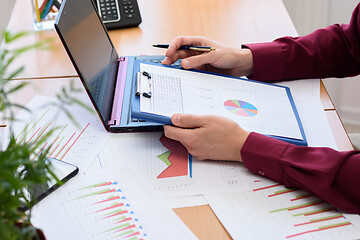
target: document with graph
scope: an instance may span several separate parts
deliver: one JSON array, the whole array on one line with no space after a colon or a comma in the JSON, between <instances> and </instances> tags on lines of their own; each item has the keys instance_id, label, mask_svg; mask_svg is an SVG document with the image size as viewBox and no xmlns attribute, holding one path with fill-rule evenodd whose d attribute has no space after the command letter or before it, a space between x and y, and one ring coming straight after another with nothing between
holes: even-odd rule
<instances>
[{"instance_id":1,"label":"document with graph","mask_svg":"<svg viewBox=\"0 0 360 240\"><path fill-rule=\"evenodd\" d=\"M168 207L166 203L146 187L146 182L141 180L139 175L127 168L119 168L115 171L108 171L101 174L95 173L88 175L80 175L68 182L32 209L32 223L39 228L43 230L48 239L81 239L85 240L94 239L108 239L145 240L172 239L176 240L189 239L197 239L195 236L172 210Z\"/></svg>"},{"instance_id":2,"label":"document with graph","mask_svg":"<svg viewBox=\"0 0 360 240\"><path fill-rule=\"evenodd\" d=\"M245 177L250 173L240 162L216 161L199 161L194 157L189 154L185 147L178 142L165 137L163 133L159 132L152 132L150 133L112 134L103 148L86 172L86 174L103 172L108 169L114 170L119 167L127 166L132 169L136 169L149 184L149 187L153 190L160 193L162 197L180 197L213 193L220 193L237 191L244 188L246 181Z\"/></svg>"},{"instance_id":3,"label":"document with graph","mask_svg":"<svg viewBox=\"0 0 360 240\"><path fill-rule=\"evenodd\" d=\"M68 105L67 110L76 121L76 123L70 119L66 112L59 109L56 104L60 104L56 98L36 95L26 106L26 109L22 110L16 117L17 120L10 126L18 143L38 144L41 137L49 135L45 142L41 143L37 149L32 154L32 159L35 159L41 153L46 151L48 156L71 163L79 167L81 173L86 170L95 157L97 152L102 148L106 141L108 134L103 128L101 123L98 119L96 114L78 105Z\"/></svg>"},{"instance_id":4,"label":"document with graph","mask_svg":"<svg viewBox=\"0 0 360 240\"><path fill-rule=\"evenodd\" d=\"M231 119L237 123L247 131L253 131L267 135L300 145L307 145L306 139L298 113L289 88L272 84L264 83L241 78L232 77L204 72L184 70L178 68L155 64L144 63L140 62L135 80L138 88L134 89L132 108L132 116L139 119L143 119L164 124L171 124L170 119L173 114L178 113L183 113L201 115L218 115Z\"/></svg>"},{"instance_id":5,"label":"document with graph","mask_svg":"<svg viewBox=\"0 0 360 240\"><path fill-rule=\"evenodd\" d=\"M233 239L246 239L253 240L257 239L280 240L307 240L320 239L335 240L358 239L360 235L360 216L356 214L350 214L340 211L333 206L313 195L301 189L295 188L286 188L282 185L272 181L252 175L250 185L251 189L249 191L227 194L223 194L205 195L212 209Z\"/></svg>"}]
</instances>

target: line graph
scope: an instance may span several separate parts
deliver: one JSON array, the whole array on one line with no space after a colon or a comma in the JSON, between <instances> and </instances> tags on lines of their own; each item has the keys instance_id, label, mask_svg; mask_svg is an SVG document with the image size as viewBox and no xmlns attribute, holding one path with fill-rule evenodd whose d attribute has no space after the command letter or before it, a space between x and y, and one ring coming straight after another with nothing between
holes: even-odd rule
<instances>
[{"instance_id":1,"label":"line graph","mask_svg":"<svg viewBox=\"0 0 360 240\"><path fill-rule=\"evenodd\" d=\"M253 188L253 192L258 192L258 197L261 197L269 199L278 198L282 205L289 205L286 207L282 207L268 211L271 214L278 214L282 213L282 217L289 218L287 221L293 223L294 230L290 231L294 233L284 236L288 239L296 239L302 236L308 235L311 236L316 233L329 231L335 228L347 227L353 224L342 214L339 214L335 208L319 198L300 189L296 188L286 188L280 184L269 184L269 181L259 180L254 180L253 185L257 187ZM319 215L319 217L315 217L312 215ZM305 210L309 208L309 212ZM289 219L294 217L294 220Z\"/></svg>"},{"instance_id":2,"label":"line graph","mask_svg":"<svg viewBox=\"0 0 360 240\"><path fill-rule=\"evenodd\" d=\"M283 185L277 183L266 179L261 179L257 176L249 176L248 180L249 186L249 190L236 193L217 195L210 195L206 197L212 209L229 233L235 239L268 239L272 240L285 239L303 240L322 239L353 239L357 236L360 236L360 216L355 214L349 214L339 211L333 206L316 196L301 189L293 188L287 188ZM240 217L247 220L240 224L236 224Z\"/></svg>"},{"instance_id":3,"label":"line graph","mask_svg":"<svg viewBox=\"0 0 360 240\"><path fill-rule=\"evenodd\" d=\"M29 111L22 110L16 117L20 121L16 121L12 126L14 132L15 138L18 143L22 143L37 147L31 154L31 160L35 160L42 152L46 151L48 157L52 157L63 160L78 166L81 170L86 168L94 158L97 150L101 148L106 141L108 136L101 124L96 115L79 106L71 106L68 110L76 120L77 125L69 119L66 114L60 111L56 107L48 105L44 107L44 103L58 101L54 98L39 96L35 96L26 106ZM44 136L47 139L44 141Z\"/></svg>"},{"instance_id":4,"label":"line graph","mask_svg":"<svg viewBox=\"0 0 360 240\"><path fill-rule=\"evenodd\" d=\"M67 200L68 210L76 214L71 216L76 218L93 226L89 228L91 238L112 239L143 239L147 237L147 230L142 226L141 217L131 202L132 198L126 190L126 186L113 179L102 178L106 181L84 181L66 195ZM116 186L116 188L111 187Z\"/></svg>"}]
</instances>

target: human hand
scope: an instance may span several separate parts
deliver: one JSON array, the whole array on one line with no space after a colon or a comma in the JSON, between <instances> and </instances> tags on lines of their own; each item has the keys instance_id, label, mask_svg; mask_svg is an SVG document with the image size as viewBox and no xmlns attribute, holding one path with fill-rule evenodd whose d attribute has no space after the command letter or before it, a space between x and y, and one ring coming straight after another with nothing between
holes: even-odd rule
<instances>
[{"instance_id":1,"label":"human hand","mask_svg":"<svg viewBox=\"0 0 360 240\"><path fill-rule=\"evenodd\" d=\"M172 123L176 126L165 125L164 128L166 137L179 141L186 147L190 154L191 154L200 160L208 159L215 160L219 160L242 161L240 152L246 139L248 138L249 133L243 129L236 123L226 118L218 116L201 116L186 114L174 114L171 119Z\"/></svg>"},{"instance_id":2,"label":"human hand","mask_svg":"<svg viewBox=\"0 0 360 240\"><path fill-rule=\"evenodd\" d=\"M230 75L239 77L240 76L248 76L252 74L253 68L253 61L252 52L248 49L242 49L230 48L204 37L179 36L171 43L166 53L166 57L161 63L169 65L180 59L183 59L181 63L184 69L197 69ZM191 50L178 50L178 48L183 45L187 45L206 46L215 47L216 51L207 52L203 52Z\"/></svg>"}]
</instances>

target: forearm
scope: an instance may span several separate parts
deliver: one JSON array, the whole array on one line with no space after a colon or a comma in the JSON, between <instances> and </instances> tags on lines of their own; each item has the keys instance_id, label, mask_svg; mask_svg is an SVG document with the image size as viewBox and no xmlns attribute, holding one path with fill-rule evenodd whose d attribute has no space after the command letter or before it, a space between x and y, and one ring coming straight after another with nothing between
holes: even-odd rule
<instances>
[{"instance_id":1,"label":"forearm","mask_svg":"<svg viewBox=\"0 0 360 240\"><path fill-rule=\"evenodd\" d=\"M247 139L241 152L243 162L248 169L253 172L264 176L283 184L288 187L299 187L313 193L338 208L345 211L353 213L360 213L360 192L355 186L360 186L360 152L356 151L342 152L338 152L329 148L323 148L301 147L290 144L268 137L255 133L251 133Z\"/></svg>"},{"instance_id":2,"label":"forearm","mask_svg":"<svg viewBox=\"0 0 360 240\"><path fill-rule=\"evenodd\" d=\"M273 81L290 79L311 78L344 77L356 75L360 73L360 37L359 28L360 30L359 4L353 14L350 24L337 25L333 25L323 29L320 29L306 36L296 38L288 37L280 38L271 43L250 44L243 46L249 48L253 54L254 67L252 77L254 79L264 81Z\"/></svg>"}]
</instances>

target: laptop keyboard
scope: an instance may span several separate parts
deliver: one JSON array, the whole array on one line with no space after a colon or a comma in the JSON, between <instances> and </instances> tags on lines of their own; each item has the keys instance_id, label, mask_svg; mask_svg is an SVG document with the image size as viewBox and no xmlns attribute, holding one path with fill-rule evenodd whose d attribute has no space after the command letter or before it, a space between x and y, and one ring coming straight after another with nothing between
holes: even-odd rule
<instances>
[{"instance_id":1,"label":"laptop keyboard","mask_svg":"<svg viewBox=\"0 0 360 240\"><path fill-rule=\"evenodd\" d=\"M156 63L161 63L163 59L145 59L142 61ZM181 61L180 59L178 60L174 63L173 62L172 66L181 67Z\"/></svg>"}]
</instances>

